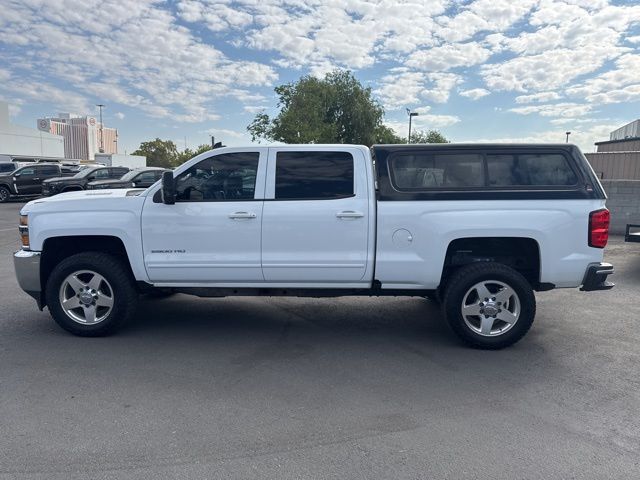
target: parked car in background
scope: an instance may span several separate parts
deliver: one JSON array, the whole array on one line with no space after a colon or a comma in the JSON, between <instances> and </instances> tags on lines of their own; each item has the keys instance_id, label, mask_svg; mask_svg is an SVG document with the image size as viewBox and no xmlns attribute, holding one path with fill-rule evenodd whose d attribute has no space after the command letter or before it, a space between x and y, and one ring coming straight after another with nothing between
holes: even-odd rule
<instances>
[{"instance_id":1,"label":"parked car in background","mask_svg":"<svg viewBox=\"0 0 640 480\"><path fill-rule=\"evenodd\" d=\"M640 225L634 224L628 224L626 228L625 241L628 242L639 242L640 244Z\"/></svg>"},{"instance_id":2,"label":"parked car in background","mask_svg":"<svg viewBox=\"0 0 640 480\"><path fill-rule=\"evenodd\" d=\"M131 170L119 179L99 180L88 183L86 190L105 189L136 188L148 188L161 178L162 173L167 170L159 167L145 167Z\"/></svg>"},{"instance_id":3,"label":"parked car in background","mask_svg":"<svg viewBox=\"0 0 640 480\"><path fill-rule=\"evenodd\" d=\"M130 170L126 167L94 167L90 168L86 168L71 177L59 177L47 179L42 185L42 195L46 196L50 196L65 192L85 190L89 183L98 180L119 179Z\"/></svg>"},{"instance_id":4,"label":"parked car in background","mask_svg":"<svg viewBox=\"0 0 640 480\"><path fill-rule=\"evenodd\" d=\"M13 172L19 166L11 162L0 162L0 174L5 173Z\"/></svg>"},{"instance_id":5,"label":"parked car in background","mask_svg":"<svg viewBox=\"0 0 640 480\"><path fill-rule=\"evenodd\" d=\"M6 202L9 198L40 195L42 191L42 181L62 175L61 168L58 164L46 163L34 163L9 172L0 174L0 203Z\"/></svg>"}]
</instances>

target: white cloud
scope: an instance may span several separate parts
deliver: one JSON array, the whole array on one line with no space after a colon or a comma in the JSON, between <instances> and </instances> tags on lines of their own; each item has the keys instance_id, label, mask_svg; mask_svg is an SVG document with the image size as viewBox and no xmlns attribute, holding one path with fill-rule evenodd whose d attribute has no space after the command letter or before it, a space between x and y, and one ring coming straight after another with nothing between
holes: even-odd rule
<instances>
[{"instance_id":1,"label":"white cloud","mask_svg":"<svg viewBox=\"0 0 640 480\"><path fill-rule=\"evenodd\" d=\"M489 58L491 51L476 42L471 42L467 43L453 43L427 49L416 51L409 56L405 63L407 66L425 71L446 71L457 67L466 66L472 66L483 62Z\"/></svg>"},{"instance_id":2,"label":"white cloud","mask_svg":"<svg viewBox=\"0 0 640 480\"><path fill-rule=\"evenodd\" d=\"M246 105L244 106L243 107L243 111L248 113L255 114L264 110L268 107L257 105L258 106L252 105Z\"/></svg>"},{"instance_id":3,"label":"white cloud","mask_svg":"<svg viewBox=\"0 0 640 480\"><path fill-rule=\"evenodd\" d=\"M216 121L231 102L236 111L254 113L275 103L268 93L283 69L297 69L299 73L320 76L335 68L350 69L369 84L388 110L447 102L453 91L473 101L498 92L492 98L506 99L504 109L522 115L538 115L548 122L593 117L607 104L640 101L638 31L640 7L636 2L611 2L604 0L413 0L409 2L382 0L179 0L170 3L157 0L93 0L58 2L39 0L5 0L0 18L0 47L4 53L0 75L0 95L22 101L49 103L60 110L83 111L102 101L115 111L122 108L130 119L140 112L147 116L171 119L171 123ZM438 116L427 110L419 121L445 127L461 120L465 112L457 111ZM291 72L285 71L282 78L293 79Z\"/></svg>"},{"instance_id":4,"label":"white cloud","mask_svg":"<svg viewBox=\"0 0 640 480\"><path fill-rule=\"evenodd\" d=\"M571 118L589 114L592 112L593 105L564 102L563 103L540 105L532 105L524 107L519 107L508 109L512 112L524 115L535 113L545 117L569 117Z\"/></svg>"},{"instance_id":5,"label":"white cloud","mask_svg":"<svg viewBox=\"0 0 640 480\"><path fill-rule=\"evenodd\" d=\"M481 88L476 88L472 89L459 91L459 95L475 100L479 99L488 95L490 95L491 92L485 89Z\"/></svg>"},{"instance_id":6,"label":"white cloud","mask_svg":"<svg viewBox=\"0 0 640 480\"><path fill-rule=\"evenodd\" d=\"M436 103L443 103L447 101L451 91L461 80L457 74L443 72L429 73L413 72L399 72L381 78L381 87L374 92L381 97L385 108L394 109L409 107L424 100Z\"/></svg>"},{"instance_id":7,"label":"white cloud","mask_svg":"<svg viewBox=\"0 0 640 480\"><path fill-rule=\"evenodd\" d=\"M638 75L640 71L640 55L636 54L626 54L615 60L615 68L567 89L568 94L575 97L586 98L587 101L594 103L616 103L640 99L638 96L638 86L640 82Z\"/></svg>"},{"instance_id":8,"label":"white cloud","mask_svg":"<svg viewBox=\"0 0 640 480\"><path fill-rule=\"evenodd\" d=\"M116 118L121 120L125 118L125 114L121 112L116 112L114 115Z\"/></svg>"},{"instance_id":9,"label":"white cloud","mask_svg":"<svg viewBox=\"0 0 640 480\"><path fill-rule=\"evenodd\" d=\"M476 138L475 137L461 138L460 141L478 142L487 143L487 142L496 143L564 143L566 140L566 135L567 127L553 130L547 130L530 133L520 136L503 136ZM600 124L587 127L578 126L575 128L571 128L570 142L579 146L583 151L588 152L594 151L594 142L610 138L608 133L619 126L619 124Z\"/></svg>"},{"instance_id":10,"label":"white cloud","mask_svg":"<svg viewBox=\"0 0 640 480\"><path fill-rule=\"evenodd\" d=\"M547 102L559 99L562 97L557 93L552 91L550 92L541 92L534 94L517 96L515 99L516 103L522 104L525 103Z\"/></svg>"},{"instance_id":11,"label":"white cloud","mask_svg":"<svg viewBox=\"0 0 640 480\"><path fill-rule=\"evenodd\" d=\"M196 122L220 118L211 106L216 98L239 98L252 94L247 88L270 85L278 78L275 70L268 65L244 60L232 61L212 45L204 43L187 29L178 24L172 13L159 7L155 1L119 0L86 0L71 7L65 3L51 2L38 2L37 9L23 2L9 0L10 8L16 15L0 20L0 37L4 43L18 48L26 42L31 53L29 60L33 73L22 73L24 86L4 85L0 89L13 91L33 100L48 101L63 109L84 112L96 99L106 103L116 103L140 109L150 116L161 117L173 116L178 122ZM38 72L55 72L70 85L64 91L47 83ZM9 62L19 59L17 53ZM60 48L60 44L74 47Z\"/></svg>"}]
</instances>

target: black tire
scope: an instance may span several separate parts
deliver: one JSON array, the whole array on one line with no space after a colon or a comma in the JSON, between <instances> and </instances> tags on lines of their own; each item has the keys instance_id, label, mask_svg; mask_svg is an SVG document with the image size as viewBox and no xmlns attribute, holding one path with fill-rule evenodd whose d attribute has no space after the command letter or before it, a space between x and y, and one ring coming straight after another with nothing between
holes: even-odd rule
<instances>
[{"instance_id":1,"label":"black tire","mask_svg":"<svg viewBox=\"0 0 640 480\"><path fill-rule=\"evenodd\" d=\"M8 201L10 197L10 190L5 186L0 186L0 203L4 203Z\"/></svg>"},{"instance_id":2,"label":"black tire","mask_svg":"<svg viewBox=\"0 0 640 480\"><path fill-rule=\"evenodd\" d=\"M474 264L463 267L456 271L447 283L442 304L443 312L450 327L461 340L472 347L482 349L500 349L514 344L522 338L529 330L534 320L536 311L536 304L534 292L530 284L520 273L505 265L487 262ZM515 293L519 302L519 316L510 328L504 323L505 333L499 333L500 326L504 322L497 321L496 333L492 336L486 336L472 329L465 320L461 311L465 297L475 286L484 281L490 282L497 281L509 286ZM466 317L480 323L484 315ZM477 301L482 302L483 298Z\"/></svg>"},{"instance_id":3,"label":"black tire","mask_svg":"<svg viewBox=\"0 0 640 480\"><path fill-rule=\"evenodd\" d=\"M126 264L115 256L99 252L83 252L72 256L65 259L55 266L48 279L45 289L47 304L53 318L59 326L71 333L80 336L92 337L112 334L129 320L135 313L138 297L135 282ZM85 270L95 272L103 277L109 284L112 290L113 305L106 318L95 324L82 324L74 320L66 313L61 304L60 293L63 283L68 276L75 272Z\"/></svg>"}]
</instances>

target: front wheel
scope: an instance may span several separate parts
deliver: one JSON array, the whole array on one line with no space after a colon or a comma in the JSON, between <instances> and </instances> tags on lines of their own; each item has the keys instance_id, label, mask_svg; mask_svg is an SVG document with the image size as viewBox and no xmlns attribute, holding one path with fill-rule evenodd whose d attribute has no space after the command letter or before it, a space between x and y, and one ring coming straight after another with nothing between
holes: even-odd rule
<instances>
[{"instance_id":1,"label":"front wheel","mask_svg":"<svg viewBox=\"0 0 640 480\"><path fill-rule=\"evenodd\" d=\"M8 201L10 197L10 192L8 188L4 186L0 186L0 203L4 203Z\"/></svg>"},{"instance_id":2,"label":"front wheel","mask_svg":"<svg viewBox=\"0 0 640 480\"><path fill-rule=\"evenodd\" d=\"M474 347L484 349L500 349L516 343L528 332L534 320L536 309L535 295L530 284L520 273L505 265L494 263L478 263L463 267L454 274L447 285L442 306L447 320L453 331L466 343Z\"/></svg>"},{"instance_id":3,"label":"front wheel","mask_svg":"<svg viewBox=\"0 0 640 480\"><path fill-rule=\"evenodd\" d=\"M49 309L53 318L63 329L80 336L101 336L113 333L135 314L137 299L137 293L134 281L126 265L115 256L97 252L83 252L65 259L54 268L47 282L45 293Z\"/></svg>"}]
</instances>

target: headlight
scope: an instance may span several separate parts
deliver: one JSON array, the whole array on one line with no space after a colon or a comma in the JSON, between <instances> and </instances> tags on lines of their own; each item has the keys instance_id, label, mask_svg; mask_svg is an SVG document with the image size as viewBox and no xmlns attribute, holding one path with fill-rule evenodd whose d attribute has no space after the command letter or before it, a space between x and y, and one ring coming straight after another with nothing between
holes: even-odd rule
<instances>
[{"instance_id":1,"label":"headlight","mask_svg":"<svg viewBox=\"0 0 640 480\"><path fill-rule=\"evenodd\" d=\"M30 244L29 240L28 215L20 215L19 226L19 231L22 245L22 249L27 250L29 249L29 244Z\"/></svg>"}]
</instances>

